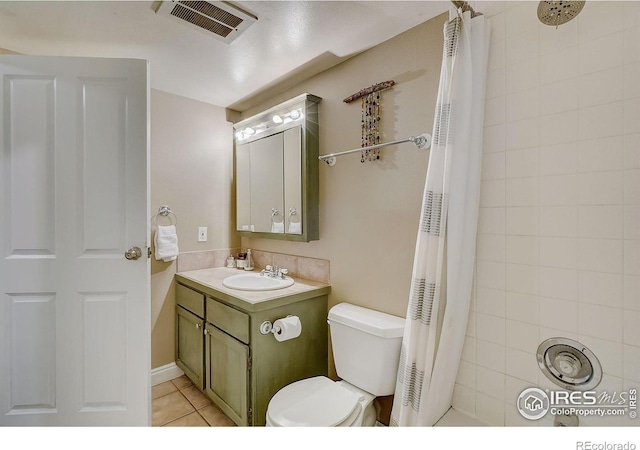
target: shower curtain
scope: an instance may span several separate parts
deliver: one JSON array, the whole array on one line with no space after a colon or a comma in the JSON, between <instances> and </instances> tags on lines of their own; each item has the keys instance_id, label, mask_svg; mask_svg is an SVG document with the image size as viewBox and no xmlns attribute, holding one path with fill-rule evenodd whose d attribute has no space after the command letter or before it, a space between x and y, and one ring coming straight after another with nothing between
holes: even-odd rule
<instances>
[{"instance_id":1,"label":"shower curtain","mask_svg":"<svg viewBox=\"0 0 640 450\"><path fill-rule=\"evenodd\" d=\"M482 138L489 32L484 16L479 15L472 19L470 13L457 10L450 14L450 21L445 24L443 58L433 130L433 136L414 260L409 302L391 418L391 426L432 426L449 410L466 331L472 288L479 200Z\"/></svg>"}]
</instances>

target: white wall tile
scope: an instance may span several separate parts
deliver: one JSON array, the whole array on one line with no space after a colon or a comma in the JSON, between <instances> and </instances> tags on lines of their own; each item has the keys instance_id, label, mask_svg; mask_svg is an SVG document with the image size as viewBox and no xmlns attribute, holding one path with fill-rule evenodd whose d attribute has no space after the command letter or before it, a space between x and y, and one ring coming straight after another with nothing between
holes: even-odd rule
<instances>
[{"instance_id":1,"label":"white wall tile","mask_svg":"<svg viewBox=\"0 0 640 450\"><path fill-rule=\"evenodd\" d=\"M486 99L492 99L498 97L505 97L505 75L506 69L503 67L488 71L487 77L486 92Z\"/></svg>"},{"instance_id":2,"label":"white wall tile","mask_svg":"<svg viewBox=\"0 0 640 450\"><path fill-rule=\"evenodd\" d=\"M640 206L630 205L626 205L624 208L624 239L640 239Z\"/></svg>"},{"instance_id":3,"label":"white wall tile","mask_svg":"<svg viewBox=\"0 0 640 450\"><path fill-rule=\"evenodd\" d=\"M505 303L506 295L505 291L496 289L477 287L477 311L484 314L493 315L499 317L505 317Z\"/></svg>"},{"instance_id":4,"label":"white wall tile","mask_svg":"<svg viewBox=\"0 0 640 450\"><path fill-rule=\"evenodd\" d=\"M500 372L504 373L505 369L506 353L506 348L504 344L505 343L497 344L479 339L476 342L476 359L477 365L491 369Z\"/></svg>"},{"instance_id":5,"label":"white wall tile","mask_svg":"<svg viewBox=\"0 0 640 450\"><path fill-rule=\"evenodd\" d=\"M506 66L506 94L534 88L540 86L540 73L539 66L540 62L538 58L534 58Z\"/></svg>"},{"instance_id":6,"label":"white wall tile","mask_svg":"<svg viewBox=\"0 0 640 450\"><path fill-rule=\"evenodd\" d=\"M505 178L505 152L496 152L492 153L484 153L482 159L481 180L497 180Z\"/></svg>"},{"instance_id":7,"label":"white wall tile","mask_svg":"<svg viewBox=\"0 0 640 450\"><path fill-rule=\"evenodd\" d=\"M516 378L510 376L506 376L505 402L509 405L516 405L518 398L523 391L528 388L531 387L531 383L527 382L527 381Z\"/></svg>"},{"instance_id":8,"label":"white wall tile","mask_svg":"<svg viewBox=\"0 0 640 450\"><path fill-rule=\"evenodd\" d=\"M590 2L587 8L584 8L578 17L579 21L578 28L579 32L578 37L581 42L587 43L591 40L619 32L620 26L624 20L624 10L621 3L611 2Z\"/></svg>"},{"instance_id":9,"label":"white wall tile","mask_svg":"<svg viewBox=\"0 0 640 450\"><path fill-rule=\"evenodd\" d=\"M505 122L505 100L502 96L500 97L490 98L485 101L484 120L484 125L487 126L497 125Z\"/></svg>"},{"instance_id":10,"label":"white wall tile","mask_svg":"<svg viewBox=\"0 0 640 450\"><path fill-rule=\"evenodd\" d=\"M532 89L512 93L506 96L506 122L510 122L517 121L533 117L538 116L540 111L540 88L537 87Z\"/></svg>"},{"instance_id":11,"label":"white wall tile","mask_svg":"<svg viewBox=\"0 0 640 450\"><path fill-rule=\"evenodd\" d=\"M541 297L576 301L578 297L578 274L577 270L557 268L547 267L539 267L540 281L539 292Z\"/></svg>"},{"instance_id":12,"label":"white wall tile","mask_svg":"<svg viewBox=\"0 0 640 450\"><path fill-rule=\"evenodd\" d=\"M624 240L624 273L630 275L640 275L640 240Z\"/></svg>"},{"instance_id":13,"label":"white wall tile","mask_svg":"<svg viewBox=\"0 0 640 450\"><path fill-rule=\"evenodd\" d=\"M630 380L637 382L640 382L640 364L637 362L640 361L640 347L628 345L623 345L623 366L624 378Z\"/></svg>"},{"instance_id":14,"label":"white wall tile","mask_svg":"<svg viewBox=\"0 0 640 450\"><path fill-rule=\"evenodd\" d=\"M640 133L640 98L633 98L625 100L623 108L624 122L624 133L627 134Z\"/></svg>"},{"instance_id":15,"label":"white wall tile","mask_svg":"<svg viewBox=\"0 0 640 450\"><path fill-rule=\"evenodd\" d=\"M621 31L583 43L581 42L578 47L579 73L583 75L620 66L624 63L624 58L623 48L624 40L623 31Z\"/></svg>"},{"instance_id":16,"label":"white wall tile","mask_svg":"<svg viewBox=\"0 0 640 450\"><path fill-rule=\"evenodd\" d=\"M506 149L511 150L535 147L539 145L540 139L539 126L540 128L540 120L537 116L532 118L506 123Z\"/></svg>"},{"instance_id":17,"label":"white wall tile","mask_svg":"<svg viewBox=\"0 0 640 450\"><path fill-rule=\"evenodd\" d=\"M626 29L640 26L640 3L634 2L623 2L624 22L624 28Z\"/></svg>"},{"instance_id":18,"label":"white wall tile","mask_svg":"<svg viewBox=\"0 0 640 450\"><path fill-rule=\"evenodd\" d=\"M460 362L456 379L456 383L457 383L470 388L475 388L476 376L475 378L476 368L475 364L464 361L460 361Z\"/></svg>"},{"instance_id":19,"label":"white wall tile","mask_svg":"<svg viewBox=\"0 0 640 450\"><path fill-rule=\"evenodd\" d=\"M518 34L514 36L510 36L506 41L506 64L507 66L534 58L539 55L539 37L538 28L534 27L527 31Z\"/></svg>"},{"instance_id":20,"label":"white wall tile","mask_svg":"<svg viewBox=\"0 0 640 450\"><path fill-rule=\"evenodd\" d=\"M504 207L479 207L478 230L476 232L486 234L505 234L505 217L506 213Z\"/></svg>"},{"instance_id":21,"label":"white wall tile","mask_svg":"<svg viewBox=\"0 0 640 450\"><path fill-rule=\"evenodd\" d=\"M536 206L540 203L539 181L538 177L528 177L526 178L521 178L507 179L505 186L506 191L505 195L506 206Z\"/></svg>"},{"instance_id":22,"label":"white wall tile","mask_svg":"<svg viewBox=\"0 0 640 450\"><path fill-rule=\"evenodd\" d=\"M623 206L579 206L579 219L578 223L579 237L590 238L603 238L622 239L623 237L624 225Z\"/></svg>"},{"instance_id":23,"label":"white wall tile","mask_svg":"<svg viewBox=\"0 0 640 450\"><path fill-rule=\"evenodd\" d=\"M531 177L538 176L539 172L539 149L536 147L530 148L508 151L506 153L506 178L512 178Z\"/></svg>"},{"instance_id":24,"label":"white wall tile","mask_svg":"<svg viewBox=\"0 0 640 450\"><path fill-rule=\"evenodd\" d=\"M505 290L505 263L500 262L484 261L477 261L476 285L479 287L483 287L501 290Z\"/></svg>"},{"instance_id":25,"label":"white wall tile","mask_svg":"<svg viewBox=\"0 0 640 450\"><path fill-rule=\"evenodd\" d=\"M476 244L477 258L479 260L501 262L505 262L505 239L504 235L497 235L477 234Z\"/></svg>"},{"instance_id":26,"label":"white wall tile","mask_svg":"<svg viewBox=\"0 0 640 450\"><path fill-rule=\"evenodd\" d=\"M505 375L503 372L499 372L482 367L477 367L476 374L476 391L482 393L499 400L504 401L506 381L505 380Z\"/></svg>"},{"instance_id":27,"label":"white wall tile","mask_svg":"<svg viewBox=\"0 0 640 450\"><path fill-rule=\"evenodd\" d=\"M560 49L577 46L578 42L578 21L571 21L560 27L544 26L540 26L540 53L543 55L554 52Z\"/></svg>"},{"instance_id":28,"label":"white wall tile","mask_svg":"<svg viewBox=\"0 0 640 450\"><path fill-rule=\"evenodd\" d=\"M541 206L539 211L540 217L540 236L577 237L578 231L578 208L574 206Z\"/></svg>"},{"instance_id":29,"label":"white wall tile","mask_svg":"<svg viewBox=\"0 0 640 450\"><path fill-rule=\"evenodd\" d=\"M540 297L540 323L543 327L565 331L569 333L577 333L578 327L578 303L574 301L560 300L556 298L546 298ZM548 336L542 336L542 329L540 339L546 339Z\"/></svg>"},{"instance_id":30,"label":"white wall tile","mask_svg":"<svg viewBox=\"0 0 640 450\"><path fill-rule=\"evenodd\" d=\"M481 182L480 207L499 207L505 205L505 180L485 180Z\"/></svg>"},{"instance_id":31,"label":"white wall tile","mask_svg":"<svg viewBox=\"0 0 640 450\"><path fill-rule=\"evenodd\" d=\"M513 348L531 353L535 353L540 342L539 339L539 326L507 319L506 322L506 344L507 348Z\"/></svg>"},{"instance_id":32,"label":"white wall tile","mask_svg":"<svg viewBox=\"0 0 640 450\"><path fill-rule=\"evenodd\" d=\"M580 270L605 272L610 273L621 273L623 266L623 241L611 239L594 239L580 238L578 244L578 266Z\"/></svg>"},{"instance_id":33,"label":"white wall tile","mask_svg":"<svg viewBox=\"0 0 640 450\"><path fill-rule=\"evenodd\" d=\"M506 291L518 292L526 294L537 295L539 291L539 266L516 264L512 264L506 263Z\"/></svg>"},{"instance_id":34,"label":"white wall tile","mask_svg":"<svg viewBox=\"0 0 640 450\"><path fill-rule=\"evenodd\" d=\"M465 336L465 338L462 351L461 360L476 364L476 338Z\"/></svg>"},{"instance_id":35,"label":"white wall tile","mask_svg":"<svg viewBox=\"0 0 640 450\"><path fill-rule=\"evenodd\" d=\"M620 101L596 106L581 108L578 112L578 135L580 140L585 140L605 137L619 135L623 133L624 102Z\"/></svg>"},{"instance_id":36,"label":"white wall tile","mask_svg":"<svg viewBox=\"0 0 640 450\"><path fill-rule=\"evenodd\" d=\"M624 171L624 191L623 195L625 204L640 205L640 169L632 169Z\"/></svg>"},{"instance_id":37,"label":"white wall tile","mask_svg":"<svg viewBox=\"0 0 640 450\"><path fill-rule=\"evenodd\" d=\"M575 142L578 138L579 111L575 110L569 110L561 112L547 115L540 117L540 145L545 145L543 146Z\"/></svg>"},{"instance_id":38,"label":"white wall tile","mask_svg":"<svg viewBox=\"0 0 640 450\"><path fill-rule=\"evenodd\" d=\"M539 262L539 246L538 237L530 236L516 236L506 235L506 263L524 264L537 265Z\"/></svg>"},{"instance_id":39,"label":"white wall tile","mask_svg":"<svg viewBox=\"0 0 640 450\"><path fill-rule=\"evenodd\" d=\"M457 410L468 414L472 416L476 416L475 399L475 389L470 388L459 384L455 384L452 399L452 406Z\"/></svg>"},{"instance_id":40,"label":"white wall tile","mask_svg":"<svg viewBox=\"0 0 640 450\"><path fill-rule=\"evenodd\" d=\"M577 204L578 198L578 178L577 174L568 174L566 175L542 176L539 181L540 195L540 206L573 206Z\"/></svg>"},{"instance_id":41,"label":"white wall tile","mask_svg":"<svg viewBox=\"0 0 640 450\"><path fill-rule=\"evenodd\" d=\"M623 81L624 85L623 90L625 98L629 98L640 97L640 83L637 82L640 78L640 62L629 64L624 66Z\"/></svg>"},{"instance_id":42,"label":"white wall tile","mask_svg":"<svg viewBox=\"0 0 640 450\"><path fill-rule=\"evenodd\" d=\"M477 332L476 332L478 340L482 340L501 345L505 343L505 319L503 318L481 313L477 313L476 320L477 318Z\"/></svg>"},{"instance_id":43,"label":"white wall tile","mask_svg":"<svg viewBox=\"0 0 640 450\"><path fill-rule=\"evenodd\" d=\"M548 267L571 269L577 269L577 253L578 247L576 238L554 237L540 237L540 265Z\"/></svg>"},{"instance_id":44,"label":"white wall tile","mask_svg":"<svg viewBox=\"0 0 640 450\"><path fill-rule=\"evenodd\" d=\"M546 54L540 58L540 84L545 85L564 80L576 78L579 75L578 46L570 46Z\"/></svg>"},{"instance_id":45,"label":"white wall tile","mask_svg":"<svg viewBox=\"0 0 640 450\"><path fill-rule=\"evenodd\" d=\"M540 175L555 175L576 173L578 164L578 146L577 142L570 142L566 143L540 146Z\"/></svg>"},{"instance_id":46,"label":"white wall tile","mask_svg":"<svg viewBox=\"0 0 640 450\"><path fill-rule=\"evenodd\" d=\"M630 135L624 135L624 167L627 169L640 168L640 134L634 134Z\"/></svg>"},{"instance_id":47,"label":"white wall tile","mask_svg":"<svg viewBox=\"0 0 640 450\"><path fill-rule=\"evenodd\" d=\"M487 153L500 152L505 151L505 127L504 123L499 125L490 126L484 128L483 137L483 153Z\"/></svg>"},{"instance_id":48,"label":"white wall tile","mask_svg":"<svg viewBox=\"0 0 640 450\"><path fill-rule=\"evenodd\" d=\"M578 106L578 84L575 78L569 78L548 84L542 85L540 89L540 114L545 115L553 114L572 110L576 110Z\"/></svg>"},{"instance_id":49,"label":"white wall tile","mask_svg":"<svg viewBox=\"0 0 640 450\"><path fill-rule=\"evenodd\" d=\"M623 275L623 305L625 309L640 311L640 276L634 275Z\"/></svg>"},{"instance_id":50,"label":"white wall tile","mask_svg":"<svg viewBox=\"0 0 640 450\"><path fill-rule=\"evenodd\" d=\"M592 73L579 77L579 106L580 108L604 104L623 100L624 83L623 78L624 71L622 65L615 68Z\"/></svg>"},{"instance_id":51,"label":"white wall tile","mask_svg":"<svg viewBox=\"0 0 640 450\"><path fill-rule=\"evenodd\" d=\"M629 345L640 347L640 311L624 311L623 324L623 343ZM640 364L640 361L637 362Z\"/></svg>"},{"instance_id":52,"label":"white wall tile","mask_svg":"<svg viewBox=\"0 0 640 450\"><path fill-rule=\"evenodd\" d=\"M507 348L506 353L506 374L510 376L536 384L538 381L539 373L539 369L536 361L535 352L525 352L515 349Z\"/></svg>"},{"instance_id":53,"label":"white wall tile","mask_svg":"<svg viewBox=\"0 0 640 450\"><path fill-rule=\"evenodd\" d=\"M506 235L537 236L539 232L539 207L506 207Z\"/></svg>"},{"instance_id":54,"label":"white wall tile","mask_svg":"<svg viewBox=\"0 0 640 450\"><path fill-rule=\"evenodd\" d=\"M499 40L492 43L489 50L488 60L487 65L489 71L500 69L505 67L505 48L506 44L505 40Z\"/></svg>"},{"instance_id":55,"label":"white wall tile","mask_svg":"<svg viewBox=\"0 0 640 450\"><path fill-rule=\"evenodd\" d=\"M632 28L626 29L624 31L624 53L623 58L625 64L631 64L640 61L640 27L637 26Z\"/></svg>"},{"instance_id":56,"label":"white wall tile","mask_svg":"<svg viewBox=\"0 0 640 450\"><path fill-rule=\"evenodd\" d=\"M617 170L622 170L624 166L624 139L622 135L590 140L581 142L578 153L578 168L580 172L593 172Z\"/></svg>"},{"instance_id":57,"label":"white wall tile","mask_svg":"<svg viewBox=\"0 0 640 450\"><path fill-rule=\"evenodd\" d=\"M514 292L506 292L506 315L507 319L515 320L520 322L524 322L537 325L539 322L539 304L540 302L538 297L539 296Z\"/></svg>"},{"instance_id":58,"label":"white wall tile","mask_svg":"<svg viewBox=\"0 0 640 450\"><path fill-rule=\"evenodd\" d=\"M579 301L585 303L621 308L623 304L623 276L619 273L606 273L600 272L580 271L578 275L578 293Z\"/></svg>"},{"instance_id":59,"label":"white wall tile","mask_svg":"<svg viewBox=\"0 0 640 450\"><path fill-rule=\"evenodd\" d=\"M476 414L484 421L493 426L504 426L504 402L481 393L476 393Z\"/></svg>"},{"instance_id":60,"label":"white wall tile","mask_svg":"<svg viewBox=\"0 0 640 450\"><path fill-rule=\"evenodd\" d=\"M622 342L623 335L622 330L623 317L621 309L583 303L578 304L578 331L580 335L590 336L614 342Z\"/></svg>"},{"instance_id":61,"label":"white wall tile","mask_svg":"<svg viewBox=\"0 0 640 450\"><path fill-rule=\"evenodd\" d=\"M609 171L605 172L582 173L578 175L579 194L578 199L580 205L619 205L623 203L624 186L623 171Z\"/></svg>"}]
</instances>

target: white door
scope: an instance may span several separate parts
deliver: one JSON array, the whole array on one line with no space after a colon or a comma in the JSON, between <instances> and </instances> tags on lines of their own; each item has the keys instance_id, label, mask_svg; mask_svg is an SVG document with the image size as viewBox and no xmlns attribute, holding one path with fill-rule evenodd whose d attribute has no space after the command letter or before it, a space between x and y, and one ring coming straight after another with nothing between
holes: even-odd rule
<instances>
[{"instance_id":1,"label":"white door","mask_svg":"<svg viewBox=\"0 0 640 450\"><path fill-rule=\"evenodd\" d=\"M61 426L150 425L150 267L146 252L149 240L148 179L148 97L146 60L1 56L0 61L0 309L0 425ZM132 245L141 248L142 256L136 260L126 260L124 254Z\"/></svg>"}]
</instances>

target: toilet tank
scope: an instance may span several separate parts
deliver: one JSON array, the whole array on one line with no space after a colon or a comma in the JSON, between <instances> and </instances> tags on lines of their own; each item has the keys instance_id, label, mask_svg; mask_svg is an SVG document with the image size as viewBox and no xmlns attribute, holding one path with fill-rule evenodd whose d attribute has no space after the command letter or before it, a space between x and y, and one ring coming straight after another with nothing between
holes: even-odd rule
<instances>
[{"instance_id":1,"label":"toilet tank","mask_svg":"<svg viewBox=\"0 0 640 450\"><path fill-rule=\"evenodd\" d=\"M331 308L328 315L334 360L338 376L349 383L365 391L378 396L390 395L394 393L405 321L403 318L346 303L341 303Z\"/></svg>"}]
</instances>

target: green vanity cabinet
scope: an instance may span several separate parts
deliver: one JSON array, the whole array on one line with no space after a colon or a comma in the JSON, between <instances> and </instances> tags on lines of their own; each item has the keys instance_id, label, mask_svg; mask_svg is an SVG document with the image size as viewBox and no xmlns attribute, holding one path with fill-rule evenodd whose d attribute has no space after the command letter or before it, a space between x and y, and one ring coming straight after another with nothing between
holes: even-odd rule
<instances>
[{"instance_id":1,"label":"green vanity cabinet","mask_svg":"<svg viewBox=\"0 0 640 450\"><path fill-rule=\"evenodd\" d=\"M204 295L178 284L176 288L176 363L200 390L204 388L204 365L203 361L204 351L204 303L205 299Z\"/></svg>"},{"instance_id":2,"label":"green vanity cabinet","mask_svg":"<svg viewBox=\"0 0 640 450\"><path fill-rule=\"evenodd\" d=\"M256 302L243 300L243 291L220 288L216 285L199 283L186 276L189 272L176 274L177 286L205 296L204 354L203 361L204 366L203 391L225 414L239 426L265 426L267 406L270 400L279 389L297 380L319 375L327 375L328 367L327 301L330 287L326 285L312 288L306 291L284 289L267 300ZM299 337L281 342L277 341L272 333L262 334L260 329L263 322L273 322L288 315L298 316L302 324L302 332Z\"/></svg>"}]
</instances>

